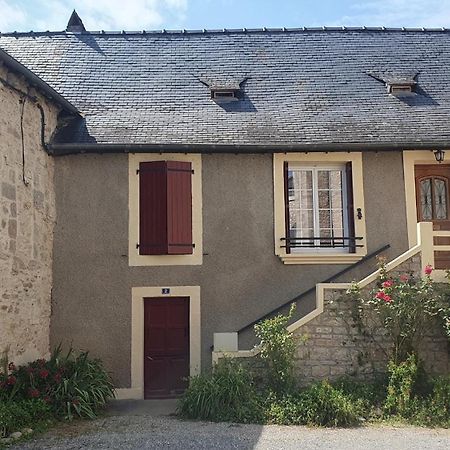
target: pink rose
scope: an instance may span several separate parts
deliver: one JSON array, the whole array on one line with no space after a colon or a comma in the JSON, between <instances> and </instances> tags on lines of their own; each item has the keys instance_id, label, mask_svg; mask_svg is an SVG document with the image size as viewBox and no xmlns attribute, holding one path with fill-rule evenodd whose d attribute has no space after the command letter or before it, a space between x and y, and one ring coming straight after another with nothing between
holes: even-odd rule
<instances>
[{"instance_id":1,"label":"pink rose","mask_svg":"<svg viewBox=\"0 0 450 450\"><path fill-rule=\"evenodd\" d=\"M388 288L392 287L394 283L393 282L392 280L387 280L382 283L383 288Z\"/></svg>"},{"instance_id":2,"label":"pink rose","mask_svg":"<svg viewBox=\"0 0 450 450\"><path fill-rule=\"evenodd\" d=\"M424 270L425 274L425 275L429 276L432 273L433 269L431 265L427 265Z\"/></svg>"}]
</instances>

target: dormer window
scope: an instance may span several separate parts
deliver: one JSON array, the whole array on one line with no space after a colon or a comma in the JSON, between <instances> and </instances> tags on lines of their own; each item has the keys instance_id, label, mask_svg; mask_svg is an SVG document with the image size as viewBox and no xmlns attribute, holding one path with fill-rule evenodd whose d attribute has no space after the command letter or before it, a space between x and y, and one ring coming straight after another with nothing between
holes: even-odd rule
<instances>
[{"instance_id":1,"label":"dormer window","mask_svg":"<svg viewBox=\"0 0 450 450\"><path fill-rule=\"evenodd\" d=\"M231 79L224 78L212 79L208 77L198 77L200 82L209 88L210 94L210 99L219 105L228 103L237 102L244 98L243 84L247 81L248 77Z\"/></svg>"},{"instance_id":2,"label":"dormer window","mask_svg":"<svg viewBox=\"0 0 450 450\"><path fill-rule=\"evenodd\" d=\"M388 72L368 72L368 75L372 77L386 86L387 93L397 97L412 95L416 94L417 81L418 71L397 71L396 73Z\"/></svg>"},{"instance_id":3,"label":"dormer window","mask_svg":"<svg viewBox=\"0 0 450 450\"><path fill-rule=\"evenodd\" d=\"M239 100L239 95L240 89L230 88L211 87L211 99L219 103L223 103L237 101Z\"/></svg>"},{"instance_id":4,"label":"dormer window","mask_svg":"<svg viewBox=\"0 0 450 450\"><path fill-rule=\"evenodd\" d=\"M414 92L414 87L416 83L413 80L409 81L404 80L406 81L394 81L387 83L388 94L389 93L393 95L406 95L410 94Z\"/></svg>"},{"instance_id":5,"label":"dormer window","mask_svg":"<svg viewBox=\"0 0 450 450\"><path fill-rule=\"evenodd\" d=\"M388 84L388 90L389 94L395 95L399 95L412 94L414 91L414 84L409 84L391 83L393 84Z\"/></svg>"}]
</instances>

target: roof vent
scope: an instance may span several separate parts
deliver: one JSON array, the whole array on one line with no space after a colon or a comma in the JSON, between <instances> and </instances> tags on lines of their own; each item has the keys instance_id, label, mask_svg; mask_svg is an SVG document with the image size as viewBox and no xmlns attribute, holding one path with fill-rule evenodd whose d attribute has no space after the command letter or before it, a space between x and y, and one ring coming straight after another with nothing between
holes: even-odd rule
<instances>
[{"instance_id":1,"label":"roof vent","mask_svg":"<svg viewBox=\"0 0 450 450\"><path fill-rule=\"evenodd\" d=\"M401 95L406 95L414 93L414 88L416 84L415 80L410 80L402 79L404 80L397 79L399 80L390 80L386 83L388 92L389 93L396 96Z\"/></svg>"},{"instance_id":2,"label":"roof vent","mask_svg":"<svg viewBox=\"0 0 450 450\"><path fill-rule=\"evenodd\" d=\"M210 84L211 94L211 99L218 103L226 103L230 102L239 101L241 90L241 86L237 83L225 83L223 84Z\"/></svg>"},{"instance_id":3,"label":"roof vent","mask_svg":"<svg viewBox=\"0 0 450 450\"><path fill-rule=\"evenodd\" d=\"M74 32L74 33L86 31L86 30L82 21L75 10L74 10L70 18L66 28L66 31L70 32Z\"/></svg>"},{"instance_id":4,"label":"roof vent","mask_svg":"<svg viewBox=\"0 0 450 450\"><path fill-rule=\"evenodd\" d=\"M393 73L368 72L368 75L385 84L388 94L399 97L400 96L405 96L415 94L417 83L416 79L419 74L419 71L400 71L396 73Z\"/></svg>"}]
</instances>

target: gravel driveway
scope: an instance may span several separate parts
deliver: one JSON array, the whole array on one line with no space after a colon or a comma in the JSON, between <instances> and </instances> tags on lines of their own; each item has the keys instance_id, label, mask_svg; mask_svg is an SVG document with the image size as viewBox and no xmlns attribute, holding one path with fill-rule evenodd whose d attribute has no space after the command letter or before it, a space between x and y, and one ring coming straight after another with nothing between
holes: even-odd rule
<instances>
[{"instance_id":1,"label":"gravel driveway","mask_svg":"<svg viewBox=\"0 0 450 450\"><path fill-rule=\"evenodd\" d=\"M372 426L352 429L323 429L302 427L242 425L198 422L186 422L170 416L126 415L107 417L91 422L81 422L63 425L31 441L22 443L11 448L18 449L148 449L160 448L180 449L295 449L308 450L317 449L348 450L365 449L395 450L397 449L420 450L450 449L450 430L413 428L376 427Z\"/></svg>"}]
</instances>

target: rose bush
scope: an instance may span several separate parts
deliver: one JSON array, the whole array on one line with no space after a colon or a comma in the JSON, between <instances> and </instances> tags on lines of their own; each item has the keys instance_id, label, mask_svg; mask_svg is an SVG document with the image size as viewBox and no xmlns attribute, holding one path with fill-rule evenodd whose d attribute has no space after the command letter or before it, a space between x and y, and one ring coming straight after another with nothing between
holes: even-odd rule
<instances>
[{"instance_id":1,"label":"rose bush","mask_svg":"<svg viewBox=\"0 0 450 450\"><path fill-rule=\"evenodd\" d=\"M384 260L380 259L379 264L379 278L375 287L367 297L363 295L357 284L353 285L349 292L359 303L360 323L370 323L370 313L374 311L379 324L373 324L373 328L380 327L386 330L393 344L393 352L391 356L392 361L397 364L407 360L409 355L418 355L419 346L424 336L434 323L439 322L443 327L445 333L450 339L450 296L448 286L439 285L432 280L433 267L426 265L423 277L416 277L412 274L401 274L397 276L388 275Z\"/></svg>"}]
</instances>

